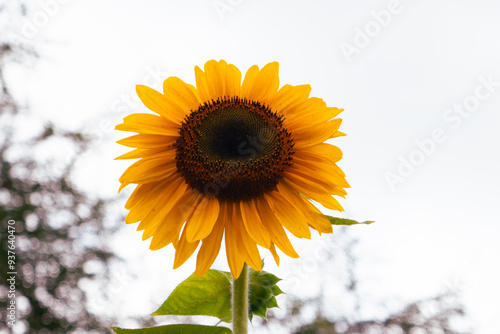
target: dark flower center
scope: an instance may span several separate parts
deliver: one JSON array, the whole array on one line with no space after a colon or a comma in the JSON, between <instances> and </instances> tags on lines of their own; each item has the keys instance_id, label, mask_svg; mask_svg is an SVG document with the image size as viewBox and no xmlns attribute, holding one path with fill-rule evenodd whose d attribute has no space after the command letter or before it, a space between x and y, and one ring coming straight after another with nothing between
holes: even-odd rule
<instances>
[{"instance_id":1,"label":"dark flower center","mask_svg":"<svg viewBox=\"0 0 500 334\"><path fill-rule=\"evenodd\" d=\"M255 198L274 189L286 168L292 164L293 146L293 139L290 134L283 126L283 117L271 111L268 107L254 101L232 97L209 102L202 105L196 110L191 112L182 123L179 137L176 142L176 161L177 169L189 185L206 195L216 197L221 200L238 201Z\"/></svg>"}]
</instances>

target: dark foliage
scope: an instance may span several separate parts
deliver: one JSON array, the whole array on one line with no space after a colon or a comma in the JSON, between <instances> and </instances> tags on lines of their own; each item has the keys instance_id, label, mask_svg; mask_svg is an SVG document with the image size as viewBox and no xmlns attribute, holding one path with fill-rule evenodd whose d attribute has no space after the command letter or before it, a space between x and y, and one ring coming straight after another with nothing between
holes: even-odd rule
<instances>
[{"instance_id":1,"label":"dark foliage","mask_svg":"<svg viewBox=\"0 0 500 334\"><path fill-rule=\"evenodd\" d=\"M88 147L88 140L79 133L62 131L49 124L38 128L43 129L20 141L17 135L22 128L17 118L29 119L28 115L35 110L27 111L16 102L10 91L4 70L12 62L34 54L27 46L12 41L0 42L0 231L1 235L0 252L0 270L2 278L0 285L0 317L3 323L0 327L13 329L5 325L11 299L16 301L16 328L25 328L26 333L78 333L105 332L103 320L86 311L87 295L78 287L82 280L105 278L109 261L114 256L105 246L106 231L104 227L106 201L98 198L90 198L76 188L69 178L76 159ZM71 147L71 156L63 156L61 161L39 161L34 153L41 149L54 152L61 146ZM15 298L9 298L10 282L6 282L8 272L15 272ZM8 221L15 227L14 242L8 243ZM15 254L13 269L7 263L9 246ZM86 268L90 264L101 269L91 271ZM7 15L0 5L0 17Z\"/></svg>"},{"instance_id":2,"label":"dark foliage","mask_svg":"<svg viewBox=\"0 0 500 334\"><path fill-rule=\"evenodd\" d=\"M462 334L451 326L450 321L464 316L464 312L462 306L456 303L456 296L452 292L412 303L404 307L401 311L388 315L386 319L382 320L367 320L351 323L346 320L334 320L324 316L318 311L314 320L293 330L293 334L352 334L375 333L385 334L396 333L406 334L417 333L429 333Z\"/></svg>"}]
</instances>

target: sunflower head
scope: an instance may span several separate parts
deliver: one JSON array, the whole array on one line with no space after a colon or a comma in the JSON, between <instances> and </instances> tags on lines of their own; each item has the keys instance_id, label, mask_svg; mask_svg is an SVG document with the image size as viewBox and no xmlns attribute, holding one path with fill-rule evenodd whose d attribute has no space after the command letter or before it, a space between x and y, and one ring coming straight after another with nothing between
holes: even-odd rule
<instances>
[{"instance_id":1,"label":"sunflower head","mask_svg":"<svg viewBox=\"0 0 500 334\"><path fill-rule=\"evenodd\" d=\"M174 269L183 264L199 247L196 273L201 276L210 268L217 256L224 238L229 266L234 277L238 277L245 262L258 271L262 270L258 246L269 249L279 265L279 258L275 246L288 256L298 257L285 230L299 238L311 238L310 228L322 233L332 233L332 228L327 218L309 200L314 200L327 208L342 211L342 207L332 195L345 196L348 185L344 174L336 164L343 156L339 148L324 142L328 139L344 135L338 129L342 120L335 117L343 110L327 106L322 99L310 97L310 85L279 87L278 63L269 63L261 69L253 65L247 72L243 81L240 71L233 65L212 60L205 64L204 71L195 67L196 88L173 76L165 80L162 93L145 86L137 86L137 93L147 108L155 112L129 115L115 129L138 133L117 142L135 149L116 159L139 159L128 168L120 178L121 189L129 184L138 184L125 206L130 211L126 218L127 223L140 223L137 230L143 230L143 240L152 237L151 250L159 249L172 243L176 250Z\"/></svg>"}]
</instances>

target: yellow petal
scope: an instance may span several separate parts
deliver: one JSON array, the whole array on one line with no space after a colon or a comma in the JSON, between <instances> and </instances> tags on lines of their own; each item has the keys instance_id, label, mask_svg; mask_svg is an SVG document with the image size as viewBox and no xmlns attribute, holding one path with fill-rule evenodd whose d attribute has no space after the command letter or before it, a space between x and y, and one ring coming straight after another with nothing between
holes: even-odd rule
<instances>
[{"instance_id":1,"label":"yellow petal","mask_svg":"<svg viewBox=\"0 0 500 334\"><path fill-rule=\"evenodd\" d=\"M170 77L163 82L163 87L165 98L169 103L169 106L173 109L177 110L176 112L182 117L180 120L181 122L183 119L190 111L195 110L199 107L200 103L196 88L191 85L186 83L180 79L176 77Z\"/></svg>"},{"instance_id":2,"label":"yellow petal","mask_svg":"<svg viewBox=\"0 0 500 334\"><path fill-rule=\"evenodd\" d=\"M237 240L236 233L232 219L230 219L226 222L225 239L226 253L228 262L233 278L237 279L241 273L244 263L242 256L240 255L236 241ZM232 217L232 209L233 203L228 206L228 217Z\"/></svg>"},{"instance_id":3,"label":"yellow petal","mask_svg":"<svg viewBox=\"0 0 500 334\"><path fill-rule=\"evenodd\" d=\"M304 175L298 175L296 172L292 173L287 173L285 177L287 182L295 189L305 196L316 201L320 203L325 207L333 210L344 211L342 207L335 198L332 197L332 194L337 193L343 194L345 191L340 188L334 187L335 188L326 189L321 185L319 183L317 179L313 179L313 176L304 177Z\"/></svg>"},{"instance_id":4,"label":"yellow petal","mask_svg":"<svg viewBox=\"0 0 500 334\"><path fill-rule=\"evenodd\" d=\"M290 201L297 209L301 211L308 220L308 225L321 233L332 233L333 230L330 222L309 200L302 196L285 181L281 181L277 186L278 191Z\"/></svg>"},{"instance_id":5,"label":"yellow petal","mask_svg":"<svg viewBox=\"0 0 500 334\"><path fill-rule=\"evenodd\" d=\"M147 215L142 220L138 227L138 231L148 228L154 228L165 221L167 216L175 205L177 204L181 197L185 195L189 187L182 177L174 177L168 184L168 186L160 193L155 197L154 204Z\"/></svg>"},{"instance_id":6,"label":"yellow petal","mask_svg":"<svg viewBox=\"0 0 500 334\"><path fill-rule=\"evenodd\" d=\"M136 206L142 206L146 203L153 202L150 204L154 204L154 201L150 201L149 198L153 198L164 189L165 186L167 186L166 180L162 182L157 182L142 184L138 185L134 190L125 204L125 208L129 210Z\"/></svg>"},{"instance_id":7,"label":"yellow petal","mask_svg":"<svg viewBox=\"0 0 500 334\"><path fill-rule=\"evenodd\" d=\"M280 259L278 255L274 244L271 244L271 247L269 248L274 259L277 265L279 266L280 262Z\"/></svg>"},{"instance_id":8,"label":"yellow petal","mask_svg":"<svg viewBox=\"0 0 500 334\"><path fill-rule=\"evenodd\" d=\"M232 97L233 96L240 96L241 92L241 73L237 67L231 64L229 64L227 70L225 80L226 96Z\"/></svg>"},{"instance_id":9,"label":"yellow petal","mask_svg":"<svg viewBox=\"0 0 500 334\"><path fill-rule=\"evenodd\" d=\"M257 65L254 65L248 69L246 73L242 84L242 88L241 91L242 97L248 97L248 96L250 92L253 87L254 80L255 80L259 73L259 69Z\"/></svg>"},{"instance_id":10,"label":"yellow petal","mask_svg":"<svg viewBox=\"0 0 500 334\"><path fill-rule=\"evenodd\" d=\"M276 218L275 214L270 207L266 200L260 197L256 199L257 207L261 220L267 228L270 234L272 242L278 246L284 253L293 258L297 258L299 257L293 248L282 226Z\"/></svg>"},{"instance_id":11,"label":"yellow petal","mask_svg":"<svg viewBox=\"0 0 500 334\"><path fill-rule=\"evenodd\" d=\"M300 195L302 201L305 206L309 208L310 212L312 212L312 219L309 220L309 225L320 233L332 233L333 231L332 225L327 217L317 208L306 198Z\"/></svg>"},{"instance_id":12,"label":"yellow petal","mask_svg":"<svg viewBox=\"0 0 500 334\"><path fill-rule=\"evenodd\" d=\"M293 184L295 189L301 193L306 190L318 193L328 193L336 186L331 184L330 184L323 180L315 178L313 175L307 175L297 170L296 166L292 171L291 166L284 174L284 178L292 184Z\"/></svg>"},{"instance_id":13,"label":"yellow petal","mask_svg":"<svg viewBox=\"0 0 500 334\"><path fill-rule=\"evenodd\" d=\"M331 138L334 138L342 136L346 136L346 134L340 131L336 131L332 136Z\"/></svg>"},{"instance_id":14,"label":"yellow petal","mask_svg":"<svg viewBox=\"0 0 500 334\"><path fill-rule=\"evenodd\" d=\"M279 87L279 64L275 61L264 66L255 78L250 89L245 97L255 101L264 102L268 102L275 98L274 97Z\"/></svg>"},{"instance_id":15,"label":"yellow petal","mask_svg":"<svg viewBox=\"0 0 500 334\"><path fill-rule=\"evenodd\" d=\"M161 147L156 147L158 148L148 149L136 149L122 155L115 158L115 160L129 159L150 158L151 158L158 155L159 154L161 155L165 150L165 148Z\"/></svg>"},{"instance_id":16,"label":"yellow petal","mask_svg":"<svg viewBox=\"0 0 500 334\"><path fill-rule=\"evenodd\" d=\"M236 241L240 255L243 257L244 261L250 265L254 270L258 271L262 271L262 262L257 246L247 233L243 225L241 214L239 206L235 205L233 208L233 215L232 219L234 223L233 225L235 229Z\"/></svg>"},{"instance_id":17,"label":"yellow petal","mask_svg":"<svg viewBox=\"0 0 500 334\"><path fill-rule=\"evenodd\" d=\"M297 147L308 147L316 145L322 143L331 137L337 130L342 120L340 119L335 119L330 121L322 123L317 124L315 128L305 128L295 129L291 128L293 138L295 143Z\"/></svg>"},{"instance_id":18,"label":"yellow petal","mask_svg":"<svg viewBox=\"0 0 500 334\"><path fill-rule=\"evenodd\" d=\"M204 196L202 201L198 206L196 210L186 226L186 238L188 242L192 242L203 239L208 236L211 232L218 218L219 214L219 203L218 199L206 196Z\"/></svg>"},{"instance_id":19,"label":"yellow petal","mask_svg":"<svg viewBox=\"0 0 500 334\"><path fill-rule=\"evenodd\" d=\"M149 87L141 85L136 85L136 91L139 97L145 106L152 111L153 111L167 119L176 124L180 124L180 123L189 111L189 109L185 110L174 104L161 93Z\"/></svg>"},{"instance_id":20,"label":"yellow petal","mask_svg":"<svg viewBox=\"0 0 500 334\"><path fill-rule=\"evenodd\" d=\"M287 117L288 121L286 123L287 128L291 128L295 131L307 131L305 130L313 131L321 123L329 121L336 117L344 109L340 109L332 107L314 107L316 108L305 109L307 108L302 109L299 113L294 114L294 117Z\"/></svg>"},{"instance_id":21,"label":"yellow petal","mask_svg":"<svg viewBox=\"0 0 500 334\"><path fill-rule=\"evenodd\" d=\"M343 155L342 151L336 146L325 143L322 143L317 145L311 146L304 150L297 148L296 147L294 156L299 155L301 158L324 162L325 160L329 163L333 164L341 159Z\"/></svg>"},{"instance_id":22,"label":"yellow petal","mask_svg":"<svg viewBox=\"0 0 500 334\"><path fill-rule=\"evenodd\" d=\"M287 199L287 198L280 193L276 191L272 191L264 196L271 207L275 213L278 220L283 226L295 236L299 238L305 238L310 239L311 235L307 221L307 219L302 212L292 205Z\"/></svg>"},{"instance_id":23,"label":"yellow petal","mask_svg":"<svg viewBox=\"0 0 500 334\"><path fill-rule=\"evenodd\" d=\"M307 115L313 114L326 108L326 104L323 99L314 97L308 98L303 98L299 100L295 101L295 103L291 104L279 112L283 113L287 120L290 121L304 116L304 114ZM307 91L303 88L302 96L304 96Z\"/></svg>"},{"instance_id":24,"label":"yellow petal","mask_svg":"<svg viewBox=\"0 0 500 334\"><path fill-rule=\"evenodd\" d=\"M301 175L305 174L317 180L320 180L325 187L338 186L336 187L347 188L350 186L345 179L345 175L335 163L321 162L312 160L308 157L304 158L305 154L296 153L293 158L294 165L288 171Z\"/></svg>"},{"instance_id":25,"label":"yellow petal","mask_svg":"<svg viewBox=\"0 0 500 334\"><path fill-rule=\"evenodd\" d=\"M132 114L124 118L124 123L115 126L115 130L118 130L132 132L136 132L146 134L152 134L168 136L178 136L179 132L180 125L172 122L163 117L151 114L141 113L135 113L137 114Z\"/></svg>"},{"instance_id":26,"label":"yellow petal","mask_svg":"<svg viewBox=\"0 0 500 334\"><path fill-rule=\"evenodd\" d=\"M186 230L185 228L182 234L176 247L176 249L173 270L179 267L194 253L198 246L200 241L199 240L192 242L188 242L186 238Z\"/></svg>"},{"instance_id":27,"label":"yellow petal","mask_svg":"<svg viewBox=\"0 0 500 334\"><path fill-rule=\"evenodd\" d=\"M203 103L211 100L212 99L210 93L208 83L206 78L206 74L197 66L196 65L195 69L196 87L197 85L198 94L200 99L200 103Z\"/></svg>"},{"instance_id":28,"label":"yellow petal","mask_svg":"<svg viewBox=\"0 0 500 334\"><path fill-rule=\"evenodd\" d=\"M262 247L269 248L271 241L269 233L265 227L260 220L254 200L249 201L240 201L240 208L245 228L248 233L253 240Z\"/></svg>"},{"instance_id":29,"label":"yellow petal","mask_svg":"<svg viewBox=\"0 0 500 334\"><path fill-rule=\"evenodd\" d=\"M178 136L166 136L162 135L142 134L131 136L117 141L117 143L128 147L141 148L145 149L146 148L152 148L169 146L173 144L177 140Z\"/></svg>"},{"instance_id":30,"label":"yellow petal","mask_svg":"<svg viewBox=\"0 0 500 334\"><path fill-rule=\"evenodd\" d=\"M114 159L115 160L131 159L135 159L142 158L146 150L144 149L134 149L134 150L119 156ZM163 148L160 150L163 151Z\"/></svg>"},{"instance_id":31,"label":"yellow petal","mask_svg":"<svg viewBox=\"0 0 500 334\"><path fill-rule=\"evenodd\" d=\"M135 163L128 167L119 179L122 184L122 188L126 185L132 183L147 183L161 180L177 172L176 164L174 159L175 151L171 150L172 151L166 151L160 156L153 158L145 158L135 162Z\"/></svg>"},{"instance_id":32,"label":"yellow petal","mask_svg":"<svg viewBox=\"0 0 500 334\"><path fill-rule=\"evenodd\" d=\"M206 79L208 84L208 88L211 99L215 100L219 97L225 97L225 80L227 63L223 60L218 63L214 60L209 60L211 61L206 62L204 67L205 71Z\"/></svg>"},{"instance_id":33,"label":"yellow petal","mask_svg":"<svg viewBox=\"0 0 500 334\"><path fill-rule=\"evenodd\" d=\"M202 244L198 253L197 259L196 272L197 276L202 276L208 271L215 260L220 250L226 222L227 218L228 219L227 215L226 204L222 202L220 205L220 213L217 221L209 236L202 240Z\"/></svg>"},{"instance_id":34,"label":"yellow petal","mask_svg":"<svg viewBox=\"0 0 500 334\"><path fill-rule=\"evenodd\" d=\"M286 117L290 114L290 110L295 110L294 108L302 105L308 99L311 89L310 85L303 85L293 86L287 84L278 90L274 99L270 104L274 107L272 108L277 110Z\"/></svg>"},{"instance_id":35,"label":"yellow petal","mask_svg":"<svg viewBox=\"0 0 500 334\"><path fill-rule=\"evenodd\" d=\"M130 197L125 204L125 208L131 210L125 219L125 222L128 224L137 222L143 219L149 212L152 208L156 201L156 199L168 186L170 179L168 178L160 182L156 182L145 184L141 184L136 187Z\"/></svg>"},{"instance_id":36,"label":"yellow petal","mask_svg":"<svg viewBox=\"0 0 500 334\"><path fill-rule=\"evenodd\" d=\"M162 248L171 243L177 244L179 234L185 221L187 220L195 209L198 202L199 194L189 189L174 206L163 221L159 225L146 229L143 234L143 240L145 240L152 236L153 238L150 247L151 250L156 250Z\"/></svg>"}]
</instances>

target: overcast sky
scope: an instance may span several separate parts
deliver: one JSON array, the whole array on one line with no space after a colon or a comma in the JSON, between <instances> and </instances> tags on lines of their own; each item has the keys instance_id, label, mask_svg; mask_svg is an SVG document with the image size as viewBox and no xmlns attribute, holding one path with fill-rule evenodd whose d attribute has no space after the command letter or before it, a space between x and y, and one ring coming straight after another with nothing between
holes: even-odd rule
<instances>
[{"instance_id":1,"label":"overcast sky","mask_svg":"<svg viewBox=\"0 0 500 334\"><path fill-rule=\"evenodd\" d=\"M195 1L54 0L37 2L11 35L36 45L42 59L29 69L12 68L9 74L14 86L14 93L36 111L35 119L49 120L65 128L82 129L96 138L93 151L81 158L76 181L89 192L116 197L118 178L129 163L113 161L114 157L127 151L113 142L125 135L111 130L127 114L147 110L138 103L134 93L136 84L145 84L160 90L165 77L177 76L194 85L194 65L202 66L209 59L224 59L244 72L253 64L262 66L271 61L280 62L281 84L311 84L313 96L321 97L331 106L344 108L342 131L349 135L332 142L343 150L345 158L339 163L352 187L341 204L347 209L341 216L362 220L375 220L377 224L352 227L348 233L359 240L356 250L360 295L365 304L359 316L380 316L378 306L387 306L431 296L447 289L459 289L476 333L498 333L497 319L500 302L499 236L500 140L500 2L493 0L445 0L437 2L428 0L330 1L199 0ZM179 282L194 270L195 261L190 261L179 270L172 271L172 248L151 252L134 226L125 226L112 241L119 253L128 260L127 273L119 274L125 293L111 293L112 302L127 315L148 314L154 309L142 311L125 305L157 306ZM303 259L287 261L278 269L269 262L269 271L288 279L282 290L308 291L308 280L292 284L291 269L314 257L314 243L304 241L297 248ZM216 268L228 270L224 258L220 256ZM336 300L334 308L343 309L340 301Z\"/></svg>"}]
</instances>

